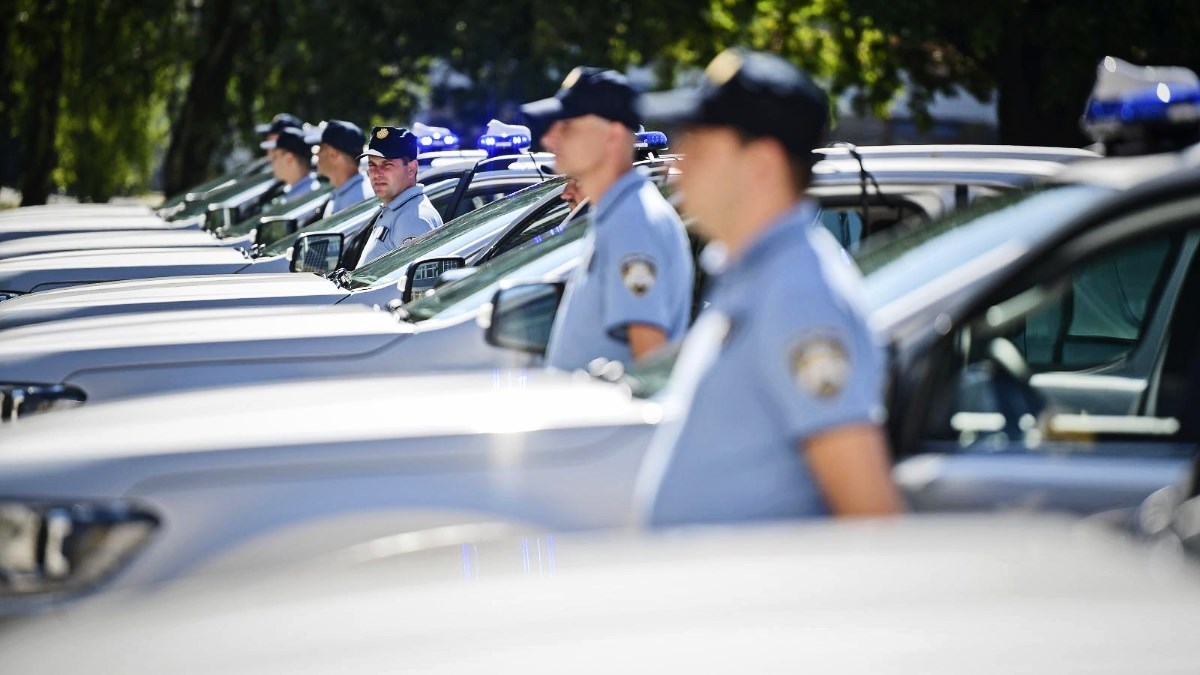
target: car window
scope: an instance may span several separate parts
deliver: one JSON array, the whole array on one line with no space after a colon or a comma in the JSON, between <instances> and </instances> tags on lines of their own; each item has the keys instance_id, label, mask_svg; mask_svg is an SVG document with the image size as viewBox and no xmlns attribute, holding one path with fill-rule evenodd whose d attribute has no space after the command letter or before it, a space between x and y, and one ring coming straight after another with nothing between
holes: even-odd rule
<instances>
[{"instance_id":1,"label":"car window","mask_svg":"<svg viewBox=\"0 0 1200 675\"><path fill-rule=\"evenodd\" d=\"M867 240L854 258L866 279L867 302L871 310L879 309L915 289L946 276L956 269L969 265L983 254L1003 246L1030 247L1053 235L1062 224L1075 217L1090 204L1111 193L1111 189L1090 185L1068 185L1036 191L1017 192L980 202L964 210L927 224L901 225Z\"/></svg>"},{"instance_id":2,"label":"car window","mask_svg":"<svg viewBox=\"0 0 1200 675\"><path fill-rule=\"evenodd\" d=\"M269 257L283 254L294 245L297 239L303 234L313 232L322 232L336 230L355 220L361 220L366 221L380 207L377 199L367 199L327 218L318 221L297 232L293 233L266 247L262 251L259 257Z\"/></svg>"},{"instance_id":3,"label":"car window","mask_svg":"<svg viewBox=\"0 0 1200 675\"><path fill-rule=\"evenodd\" d=\"M382 283L393 283L401 279L409 263L432 254L438 249L457 239L469 239L478 228L486 225L490 228L505 228L527 209L562 185L565 179L555 178L517 192L470 213L455 219L411 242L409 246L392 251L350 273L350 288L363 288Z\"/></svg>"},{"instance_id":4,"label":"car window","mask_svg":"<svg viewBox=\"0 0 1200 675\"><path fill-rule=\"evenodd\" d=\"M458 217L487 205L527 186L541 182L538 178L530 178L520 180L486 181L480 184L472 184L466 191L456 208L454 217Z\"/></svg>"},{"instance_id":5,"label":"car window","mask_svg":"<svg viewBox=\"0 0 1200 675\"><path fill-rule=\"evenodd\" d=\"M542 233L539 243L500 256L478 267L475 273L466 278L446 285L406 305L410 320L418 322L432 318L449 318L471 310L489 300L499 282L519 274L522 278L535 279L549 273L554 269L568 264L583 251L569 248L572 243L581 242L591 222L586 218L579 218L560 227L552 228Z\"/></svg>"},{"instance_id":6,"label":"car window","mask_svg":"<svg viewBox=\"0 0 1200 675\"><path fill-rule=\"evenodd\" d=\"M1057 277L1028 286L989 306L956 333L956 364L941 405L934 405L925 438L946 440L956 452L1032 451L1099 452L1096 442L1108 438L1173 438L1181 429L1181 420L1146 406L1152 395L1157 371L1170 341L1175 318L1197 298L1181 296L1185 277L1194 273L1194 246L1184 246L1181 234L1128 243L1072 266Z\"/></svg>"}]
</instances>

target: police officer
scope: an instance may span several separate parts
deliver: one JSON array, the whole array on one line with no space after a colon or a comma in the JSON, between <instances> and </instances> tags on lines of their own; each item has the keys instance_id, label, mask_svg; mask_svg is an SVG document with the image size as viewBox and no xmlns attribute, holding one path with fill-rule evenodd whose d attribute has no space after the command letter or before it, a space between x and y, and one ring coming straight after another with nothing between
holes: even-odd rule
<instances>
[{"instance_id":1,"label":"police officer","mask_svg":"<svg viewBox=\"0 0 1200 675\"><path fill-rule=\"evenodd\" d=\"M302 129L304 125L303 121L293 114L287 113L279 113L272 118L270 122L258 124L255 128L255 132L261 136L264 141L268 141L275 140L275 138L282 129L289 128Z\"/></svg>"},{"instance_id":2,"label":"police officer","mask_svg":"<svg viewBox=\"0 0 1200 675\"><path fill-rule=\"evenodd\" d=\"M806 75L781 58L760 52L728 50L711 61L701 88L643 96L640 108L646 116L684 124L680 184L685 209L726 255L709 298L710 303L686 338L671 378L679 418L660 427L637 483L638 506L645 523L655 525L834 515L877 515L898 512L902 506L891 478L885 434L881 431L884 356L866 324L858 270L843 261L836 243L815 224L818 206L804 195L811 178L811 154L823 135L828 115L827 97Z\"/></svg>"},{"instance_id":3,"label":"police officer","mask_svg":"<svg viewBox=\"0 0 1200 675\"><path fill-rule=\"evenodd\" d=\"M376 196L360 170L358 156L362 153L365 137L361 129L353 123L340 120L332 120L308 133L305 139L308 144L320 146L317 153L317 172L329 179L334 188L331 200L324 215L326 217L366 200Z\"/></svg>"},{"instance_id":4,"label":"police officer","mask_svg":"<svg viewBox=\"0 0 1200 675\"><path fill-rule=\"evenodd\" d=\"M582 67L572 70L554 97L524 105L522 110L538 128L547 129L540 143L555 154L557 170L571 176L591 205L592 221L583 264L573 273L553 327L546 360L549 366L564 369L583 368L599 357L628 365L683 335L689 324L694 268L683 222L646 176L633 168L634 131L639 127L635 93L622 74L610 70Z\"/></svg>"},{"instance_id":5,"label":"police officer","mask_svg":"<svg viewBox=\"0 0 1200 675\"><path fill-rule=\"evenodd\" d=\"M299 129L288 127L280 130L274 140L266 140L260 145L271 154L271 165L275 178L283 183L279 200L285 202L293 201L319 187L315 176L312 172L312 145L307 143L304 132Z\"/></svg>"},{"instance_id":6,"label":"police officer","mask_svg":"<svg viewBox=\"0 0 1200 675\"><path fill-rule=\"evenodd\" d=\"M418 138L406 128L382 126L372 130L367 150L358 156L368 158L368 176L375 194L383 204L360 258L359 265L365 264L392 250L399 248L406 240L420 236L442 225L442 218L424 193L424 186L416 182L418 167Z\"/></svg>"}]
</instances>

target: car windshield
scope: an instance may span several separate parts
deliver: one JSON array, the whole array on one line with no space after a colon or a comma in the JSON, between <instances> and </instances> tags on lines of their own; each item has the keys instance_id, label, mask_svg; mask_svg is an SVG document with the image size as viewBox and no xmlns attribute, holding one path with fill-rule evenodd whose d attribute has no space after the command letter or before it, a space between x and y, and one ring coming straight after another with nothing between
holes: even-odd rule
<instances>
[{"instance_id":1,"label":"car windshield","mask_svg":"<svg viewBox=\"0 0 1200 675\"><path fill-rule=\"evenodd\" d=\"M263 218L274 216L284 215L307 206L316 209L329 200L333 188L327 183L323 183L309 193L303 195L292 201L268 205L262 211L231 226L223 232L222 237L227 238L235 238L249 234L261 226Z\"/></svg>"},{"instance_id":2,"label":"car windshield","mask_svg":"<svg viewBox=\"0 0 1200 675\"><path fill-rule=\"evenodd\" d=\"M263 249L259 257L270 257L284 254L296 241L302 234L334 230L365 215L368 219L379 206L378 200L372 198L354 205L328 218L320 220L297 232L288 235Z\"/></svg>"},{"instance_id":3,"label":"car windshield","mask_svg":"<svg viewBox=\"0 0 1200 675\"><path fill-rule=\"evenodd\" d=\"M181 211L172 215L172 219L180 219L193 216L207 214L209 205L222 202L226 200L237 196L248 189L276 181L270 172L252 174L234 183L218 189L203 200L186 203Z\"/></svg>"},{"instance_id":4,"label":"car windshield","mask_svg":"<svg viewBox=\"0 0 1200 675\"><path fill-rule=\"evenodd\" d=\"M508 226L527 209L565 183L565 178L555 178L524 189L453 220L413 241L409 246L393 251L350 273L350 289L356 289L400 281L410 263L436 252L449 242L474 236L475 231L486 224L493 230L499 230Z\"/></svg>"},{"instance_id":5,"label":"car windshield","mask_svg":"<svg viewBox=\"0 0 1200 675\"><path fill-rule=\"evenodd\" d=\"M1070 185L1005 195L978 202L975 206L934 222L899 228L870 242L854 258L865 278L868 306L874 311L972 261L1007 244L1033 246L1058 231L1062 224L1102 197L1111 193L1110 189L1093 185Z\"/></svg>"},{"instance_id":6,"label":"car windshield","mask_svg":"<svg viewBox=\"0 0 1200 675\"><path fill-rule=\"evenodd\" d=\"M521 247L480 266L473 275L446 285L405 306L410 321L418 322L433 318L446 319L474 310L490 300L500 282L518 276L529 279L541 278L570 263L582 253L582 242L576 247L569 247L573 243L582 241L590 222L589 218L583 217L558 226L534 236Z\"/></svg>"}]
</instances>

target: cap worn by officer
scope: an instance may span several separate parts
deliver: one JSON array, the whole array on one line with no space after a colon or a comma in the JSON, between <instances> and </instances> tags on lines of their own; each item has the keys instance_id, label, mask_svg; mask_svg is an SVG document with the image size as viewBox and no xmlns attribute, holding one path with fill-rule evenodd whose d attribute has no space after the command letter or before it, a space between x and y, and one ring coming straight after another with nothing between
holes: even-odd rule
<instances>
[{"instance_id":1,"label":"cap worn by officer","mask_svg":"<svg viewBox=\"0 0 1200 675\"><path fill-rule=\"evenodd\" d=\"M372 129L367 149L356 156L359 160L365 157L378 157L386 159L398 159L415 160L419 152L419 142L417 136L407 129L402 127L378 126Z\"/></svg>"},{"instance_id":2,"label":"cap worn by officer","mask_svg":"<svg viewBox=\"0 0 1200 675\"><path fill-rule=\"evenodd\" d=\"M719 54L706 68L704 82L699 88L686 88L643 95L638 102L639 111L645 118L691 126L714 126L731 127L751 137L769 137L777 139L792 156L806 156L821 144L828 125L829 105L825 94L808 75L783 58L768 53L739 49L728 49Z\"/></svg>"},{"instance_id":3,"label":"cap worn by officer","mask_svg":"<svg viewBox=\"0 0 1200 675\"><path fill-rule=\"evenodd\" d=\"M632 131L637 129L640 122L636 106L637 95L625 76L614 70L580 66L570 72L555 96L525 104L521 108L522 112L536 128L544 131L556 121L578 117L591 114L623 124Z\"/></svg>"},{"instance_id":4,"label":"cap worn by officer","mask_svg":"<svg viewBox=\"0 0 1200 675\"><path fill-rule=\"evenodd\" d=\"M303 129L304 123L297 117L289 113L279 113L273 117L270 122L256 125L255 132L262 136L268 136L273 134L277 134L284 129L288 128Z\"/></svg>"},{"instance_id":5,"label":"cap worn by officer","mask_svg":"<svg viewBox=\"0 0 1200 675\"><path fill-rule=\"evenodd\" d=\"M312 154L312 144L308 143L305 133L297 128L286 127L280 130L275 140L268 140L261 143L260 147L264 149L277 149L293 153L304 160L311 160Z\"/></svg>"},{"instance_id":6,"label":"cap worn by officer","mask_svg":"<svg viewBox=\"0 0 1200 675\"><path fill-rule=\"evenodd\" d=\"M350 122L339 120L331 120L321 127L310 131L304 139L309 145L326 144L351 157L357 159L362 156L365 137L361 128Z\"/></svg>"}]
</instances>

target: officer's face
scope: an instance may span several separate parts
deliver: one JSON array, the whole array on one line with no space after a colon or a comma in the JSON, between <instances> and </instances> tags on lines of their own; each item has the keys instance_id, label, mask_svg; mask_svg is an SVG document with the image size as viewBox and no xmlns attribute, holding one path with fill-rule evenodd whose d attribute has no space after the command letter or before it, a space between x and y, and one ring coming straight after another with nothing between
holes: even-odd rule
<instances>
[{"instance_id":1,"label":"officer's face","mask_svg":"<svg viewBox=\"0 0 1200 675\"><path fill-rule=\"evenodd\" d=\"M317 172L323 176L330 178L336 178L345 155L330 145L323 143L319 145L317 155Z\"/></svg>"},{"instance_id":2,"label":"officer's face","mask_svg":"<svg viewBox=\"0 0 1200 675\"><path fill-rule=\"evenodd\" d=\"M677 147L681 154L679 183L685 212L697 221L696 226L709 238L720 239L736 221L738 202L745 189L740 178L746 174L743 166L745 146L739 135L732 130L718 127L692 127L683 134Z\"/></svg>"},{"instance_id":3,"label":"officer's face","mask_svg":"<svg viewBox=\"0 0 1200 675\"><path fill-rule=\"evenodd\" d=\"M542 145L557 156L555 160L557 171L577 177L590 175L602 164L611 135L611 122L594 115L583 116L554 122L541 140Z\"/></svg>"},{"instance_id":4,"label":"officer's face","mask_svg":"<svg viewBox=\"0 0 1200 675\"><path fill-rule=\"evenodd\" d=\"M372 156L368 158L368 176L376 196L385 203L393 199L398 195L415 184L416 178L417 162L406 160L402 158L389 159Z\"/></svg>"}]
</instances>

